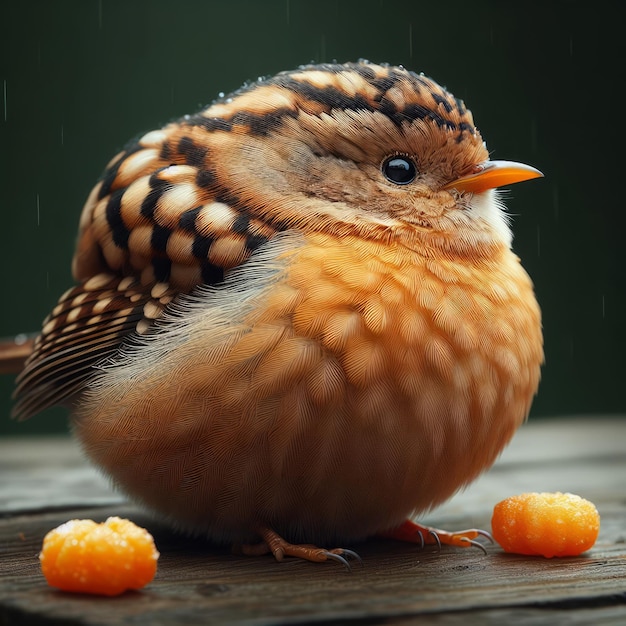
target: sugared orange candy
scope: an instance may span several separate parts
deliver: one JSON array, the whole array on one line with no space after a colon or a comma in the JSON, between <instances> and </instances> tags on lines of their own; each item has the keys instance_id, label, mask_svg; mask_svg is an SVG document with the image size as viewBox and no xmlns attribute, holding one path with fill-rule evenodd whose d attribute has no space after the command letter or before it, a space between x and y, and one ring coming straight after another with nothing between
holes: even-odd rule
<instances>
[{"instance_id":1,"label":"sugared orange candy","mask_svg":"<svg viewBox=\"0 0 626 626\"><path fill-rule=\"evenodd\" d=\"M49 585L67 591L115 596L129 589L140 589L152 580L156 572L159 554L149 532L128 520L110 516L102 525L90 520L71 520L50 531L44 538L42 550L39 556L43 573Z\"/></svg>"},{"instance_id":2,"label":"sugared orange candy","mask_svg":"<svg viewBox=\"0 0 626 626\"><path fill-rule=\"evenodd\" d=\"M593 546L599 533L600 519L597 509L592 503L574 494L557 492L555 493L526 493L508 498L500 502L495 506L492 518L492 533L494 538L506 552L528 555L541 555L547 558L579 555Z\"/></svg>"}]
</instances>

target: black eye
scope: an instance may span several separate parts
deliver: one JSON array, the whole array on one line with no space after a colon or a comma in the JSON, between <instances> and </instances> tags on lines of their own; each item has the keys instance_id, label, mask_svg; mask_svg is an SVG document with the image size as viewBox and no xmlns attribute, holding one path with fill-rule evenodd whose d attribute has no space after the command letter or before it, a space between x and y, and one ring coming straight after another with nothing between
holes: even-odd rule
<instances>
[{"instance_id":1,"label":"black eye","mask_svg":"<svg viewBox=\"0 0 626 626\"><path fill-rule=\"evenodd\" d=\"M382 171L387 179L391 182L401 185L407 184L413 181L417 174L417 169L414 162L409 158L401 156L395 156L385 160L382 165Z\"/></svg>"}]
</instances>

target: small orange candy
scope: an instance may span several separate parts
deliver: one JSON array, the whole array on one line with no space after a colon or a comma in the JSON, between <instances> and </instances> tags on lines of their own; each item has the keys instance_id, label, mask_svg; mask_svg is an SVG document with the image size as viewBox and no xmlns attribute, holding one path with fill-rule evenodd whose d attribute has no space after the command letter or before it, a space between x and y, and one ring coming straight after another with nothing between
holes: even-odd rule
<instances>
[{"instance_id":1,"label":"small orange candy","mask_svg":"<svg viewBox=\"0 0 626 626\"><path fill-rule=\"evenodd\" d=\"M600 517L596 508L592 503L574 494L558 492L554 493L526 493L508 498L500 502L495 506L492 519L492 533L495 539L506 552L528 555L541 555L547 558L578 555L592 547L598 536L600 525Z\"/></svg>"},{"instance_id":2,"label":"small orange candy","mask_svg":"<svg viewBox=\"0 0 626 626\"><path fill-rule=\"evenodd\" d=\"M39 556L43 573L49 585L66 591L114 596L130 589L140 589L154 579L159 554L149 532L128 520L110 516L102 525L90 520L71 520L50 531L44 538L42 550Z\"/></svg>"}]
</instances>

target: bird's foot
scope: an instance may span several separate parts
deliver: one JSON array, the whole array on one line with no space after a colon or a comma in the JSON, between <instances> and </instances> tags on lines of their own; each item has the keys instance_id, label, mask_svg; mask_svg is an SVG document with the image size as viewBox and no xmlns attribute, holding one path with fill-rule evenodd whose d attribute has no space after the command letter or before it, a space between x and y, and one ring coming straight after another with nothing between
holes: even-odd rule
<instances>
[{"instance_id":1,"label":"bird's foot","mask_svg":"<svg viewBox=\"0 0 626 626\"><path fill-rule=\"evenodd\" d=\"M451 532L418 524L410 520L407 520L399 526L388 531L377 533L378 536L418 544L422 547L426 545L437 545L440 549L442 545L448 545L458 547L477 547L485 553L487 553L482 543L474 540L479 537L484 537L491 543L493 543L493 538L489 532L479 529L468 529L459 531Z\"/></svg>"},{"instance_id":2,"label":"bird's foot","mask_svg":"<svg viewBox=\"0 0 626 626\"><path fill-rule=\"evenodd\" d=\"M286 557L290 556L314 562L321 562L332 560L342 564L347 570L351 571L350 559L361 563L361 559L356 552L344 548L326 549L308 544L292 544L288 542L270 528L263 527L258 529L258 534L263 538L261 542L254 544L245 544L238 546L238 552L250 556L257 556L272 553L277 561L281 561Z\"/></svg>"}]
</instances>

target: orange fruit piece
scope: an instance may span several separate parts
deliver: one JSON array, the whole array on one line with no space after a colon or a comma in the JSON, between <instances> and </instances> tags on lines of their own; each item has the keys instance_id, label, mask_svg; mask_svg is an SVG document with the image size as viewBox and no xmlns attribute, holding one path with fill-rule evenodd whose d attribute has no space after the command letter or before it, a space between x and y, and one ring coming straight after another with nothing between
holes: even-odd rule
<instances>
[{"instance_id":1,"label":"orange fruit piece","mask_svg":"<svg viewBox=\"0 0 626 626\"><path fill-rule=\"evenodd\" d=\"M506 552L528 555L541 555L547 558L579 555L593 546L598 536L600 525L600 517L596 508L592 503L574 494L558 492L554 493L526 493L508 498L500 502L495 506L492 518L492 533L494 538Z\"/></svg>"},{"instance_id":2,"label":"orange fruit piece","mask_svg":"<svg viewBox=\"0 0 626 626\"><path fill-rule=\"evenodd\" d=\"M117 517L111 517L101 524L88 520L71 520L50 531L44 538L42 550L39 556L43 573L49 585L66 591L114 596L130 589L140 589L154 579L159 554L149 532L128 520Z\"/></svg>"}]
</instances>

